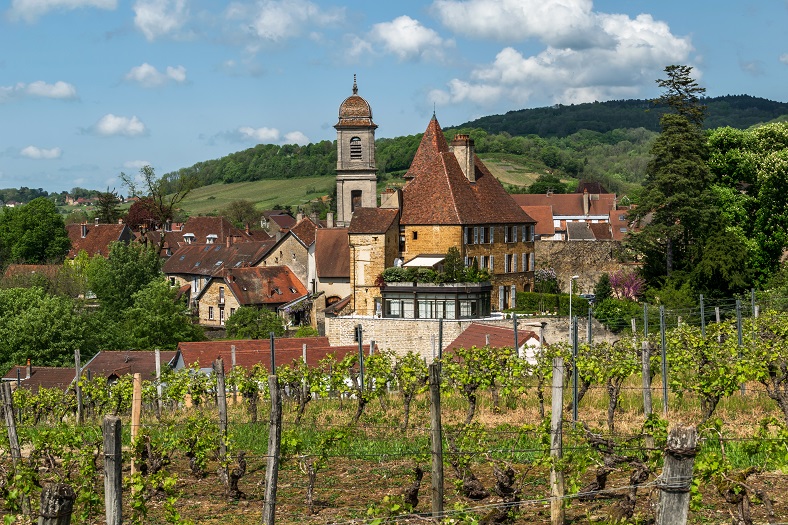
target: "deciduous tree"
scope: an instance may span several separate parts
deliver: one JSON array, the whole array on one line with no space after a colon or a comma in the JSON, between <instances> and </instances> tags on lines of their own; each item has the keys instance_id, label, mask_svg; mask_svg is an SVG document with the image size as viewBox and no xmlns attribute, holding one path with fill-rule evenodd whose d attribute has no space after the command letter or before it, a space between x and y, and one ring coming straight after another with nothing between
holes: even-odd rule
<instances>
[{"instance_id":1,"label":"deciduous tree","mask_svg":"<svg viewBox=\"0 0 788 525\"><path fill-rule=\"evenodd\" d=\"M62 262L71 245L62 217L52 201L44 197L39 197L18 208L4 208L0 214L0 263L16 262L31 264L56 263Z\"/></svg>"}]
</instances>

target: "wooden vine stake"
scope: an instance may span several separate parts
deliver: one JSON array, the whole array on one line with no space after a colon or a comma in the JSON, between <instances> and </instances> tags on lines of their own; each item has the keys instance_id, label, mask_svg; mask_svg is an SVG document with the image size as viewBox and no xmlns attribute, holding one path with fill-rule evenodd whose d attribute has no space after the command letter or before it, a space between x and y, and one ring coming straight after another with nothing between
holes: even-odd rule
<instances>
[{"instance_id":1,"label":"wooden vine stake","mask_svg":"<svg viewBox=\"0 0 788 525\"><path fill-rule=\"evenodd\" d=\"M15 470L21 461L21 453L16 426L15 413L13 406L13 392L9 382L3 382L0 385L0 406L3 412L8 434L10 452L13 466ZM30 514L30 503L27 496L23 496L22 503L22 508L23 514Z\"/></svg>"},{"instance_id":2,"label":"wooden vine stake","mask_svg":"<svg viewBox=\"0 0 788 525\"><path fill-rule=\"evenodd\" d=\"M141 385L142 381L140 372L133 375L132 403L131 424L131 444L135 443L138 435L140 426L142 401L141 397ZM136 461L132 453L131 468L130 472L132 476L137 472L137 468Z\"/></svg>"},{"instance_id":3,"label":"wooden vine stake","mask_svg":"<svg viewBox=\"0 0 788 525\"><path fill-rule=\"evenodd\" d=\"M122 525L122 519L122 430L120 417L112 415L105 415L103 422L104 454L104 480L106 525Z\"/></svg>"},{"instance_id":4,"label":"wooden vine stake","mask_svg":"<svg viewBox=\"0 0 788 525\"><path fill-rule=\"evenodd\" d=\"M229 473L227 453L227 427L228 421L224 366L222 358L220 357L213 362L213 368L217 381L217 402L219 414L219 428L220 432L219 453L219 459L220 465L218 471L220 479L225 488L225 492L229 495Z\"/></svg>"},{"instance_id":5,"label":"wooden vine stake","mask_svg":"<svg viewBox=\"0 0 788 525\"><path fill-rule=\"evenodd\" d=\"M558 464L562 458L562 431L563 409L563 387L564 365L563 358L558 357L553 359L552 381L551 446L550 452L551 458L550 483L551 491L551 525L563 525L565 520L564 497L565 493L564 482L564 475L562 467Z\"/></svg>"},{"instance_id":6,"label":"wooden vine stake","mask_svg":"<svg viewBox=\"0 0 788 525\"><path fill-rule=\"evenodd\" d=\"M271 409L269 423L269 435L266 472L263 517L262 521L263 525L274 525L275 519L276 498L280 455L281 437L282 407L277 374L269 375L269 389L271 400Z\"/></svg>"},{"instance_id":7,"label":"wooden vine stake","mask_svg":"<svg viewBox=\"0 0 788 525\"><path fill-rule=\"evenodd\" d=\"M664 466L662 474L656 482L660 492L656 515L655 525L686 525L688 516L694 461L697 449L697 429L693 426L677 426L670 431L665 449Z\"/></svg>"},{"instance_id":8,"label":"wooden vine stake","mask_svg":"<svg viewBox=\"0 0 788 525\"><path fill-rule=\"evenodd\" d=\"M73 506L76 496L73 488L66 484L60 483L49 483L44 486L41 495L41 504L39 514L38 525L70 525Z\"/></svg>"},{"instance_id":9,"label":"wooden vine stake","mask_svg":"<svg viewBox=\"0 0 788 525\"><path fill-rule=\"evenodd\" d=\"M431 477L432 489L432 514L435 519L442 519L444 507L444 490L443 451L441 417L440 374L440 363L434 361L429 367L430 410L431 422L431 443L432 465Z\"/></svg>"}]
</instances>

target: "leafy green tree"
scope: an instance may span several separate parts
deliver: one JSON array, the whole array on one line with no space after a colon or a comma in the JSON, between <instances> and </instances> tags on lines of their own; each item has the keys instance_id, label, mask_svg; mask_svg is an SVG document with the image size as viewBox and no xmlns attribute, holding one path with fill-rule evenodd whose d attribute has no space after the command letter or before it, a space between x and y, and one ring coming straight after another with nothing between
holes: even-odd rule
<instances>
[{"instance_id":1,"label":"leafy green tree","mask_svg":"<svg viewBox=\"0 0 788 525\"><path fill-rule=\"evenodd\" d=\"M136 243L115 242L111 244L107 260L98 255L93 257L87 270L89 288L94 293L101 304L102 309L114 316L119 315L133 304L133 295L155 279L161 277L161 261L156 250Z\"/></svg>"},{"instance_id":2,"label":"leafy green tree","mask_svg":"<svg viewBox=\"0 0 788 525\"><path fill-rule=\"evenodd\" d=\"M537 180L528 187L527 193L534 194L546 194L550 192L558 194L563 194L567 192L566 185L560 181L560 178L551 174L543 174L538 177Z\"/></svg>"},{"instance_id":3,"label":"leafy green tree","mask_svg":"<svg viewBox=\"0 0 788 525\"><path fill-rule=\"evenodd\" d=\"M599 303L611 297L613 292L612 287L610 281L610 275L607 273L603 273L600 277L594 288L595 302Z\"/></svg>"},{"instance_id":4,"label":"leafy green tree","mask_svg":"<svg viewBox=\"0 0 788 525\"><path fill-rule=\"evenodd\" d=\"M667 90L659 100L675 112L664 114L660 121L662 132L654 142L651 151L653 158L647 167L647 177L640 204L633 213L635 221L641 221L642 229L629 237L629 246L644 257L643 273L650 284L661 283L675 271L688 271L701 259L706 235L713 230L718 215L710 188L712 177L706 162L707 154L706 141L701 127L705 108L699 103L699 97L705 90L699 87L690 76L691 68L684 66L668 66L665 71L668 77L656 82ZM645 222L647 214L650 220Z\"/></svg>"},{"instance_id":5,"label":"leafy green tree","mask_svg":"<svg viewBox=\"0 0 788 525\"><path fill-rule=\"evenodd\" d=\"M271 331L277 336L283 336L285 332L284 322L276 313L270 310L246 306L242 306L233 313L227 320L225 326L228 337L244 339L264 339L269 337Z\"/></svg>"},{"instance_id":6,"label":"leafy green tree","mask_svg":"<svg viewBox=\"0 0 788 525\"><path fill-rule=\"evenodd\" d=\"M4 263L13 262L32 264L55 263L62 262L71 245L62 217L53 202L45 197L39 197L18 208L4 208L0 213L0 262Z\"/></svg>"},{"instance_id":7,"label":"leafy green tree","mask_svg":"<svg viewBox=\"0 0 788 525\"><path fill-rule=\"evenodd\" d=\"M252 201L244 199L240 199L231 202L224 208L220 211L220 215L224 216L238 227L242 227L248 224L249 226L259 225L261 213L256 209L255 205Z\"/></svg>"},{"instance_id":8,"label":"leafy green tree","mask_svg":"<svg viewBox=\"0 0 788 525\"><path fill-rule=\"evenodd\" d=\"M159 278L148 283L143 288L132 295L133 305L125 311L123 315L125 332L129 335L132 348L145 349L175 349L180 341L195 341L203 339L203 329L198 325L194 324L185 301L185 297L177 298L177 289L170 286L166 280Z\"/></svg>"},{"instance_id":9,"label":"leafy green tree","mask_svg":"<svg viewBox=\"0 0 788 525\"><path fill-rule=\"evenodd\" d=\"M465 266L461 255L457 247L452 246L449 249L444 259L443 272L444 278L446 282L457 282L463 279L465 272Z\"/></svg>"},{"instance_id":10,"label":"leafy green tree","mask_svg":"<svg viewBox=\"0 0 788 525\"><path fill-rule=\"evenodd\" d=\"M29 357L34 366L63 366L73 362L75 350L80 349L83 356L90 356L98 350L87 317L79 311L75 302L68 297L47 295L41 288L0 289L0 369L7 370L11 365L24 363Z\"/></svg>"},{"instance_id":11,"label":"leafy green tree","mask_svg":"<svg viewBox=\"0 0 788 525\"><path fill-rule=\"evenodd\" d=\"M102 224L115 224L121 216L121 213L119 209L119 197L117 193L114 189L110 191L108 187L106 192L101 192L97 195L96 210L95 216Z\"/></svg>"}]
</instances>

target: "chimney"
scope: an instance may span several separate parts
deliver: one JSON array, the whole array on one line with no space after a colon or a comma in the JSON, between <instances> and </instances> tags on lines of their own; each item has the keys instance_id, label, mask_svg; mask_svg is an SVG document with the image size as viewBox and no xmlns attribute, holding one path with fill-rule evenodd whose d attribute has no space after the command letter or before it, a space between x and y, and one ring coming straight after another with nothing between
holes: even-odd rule
<instances>
[{"instance_id":1,"label":"chimney","mask_svg":"<svg viewBox=\"0 0 788 525\"><path fill-rule=\"evenodd\" d=\"M296 215L296 222L300 222L304 217L304 215L302 211L298 211Z\"/></svg>"},{"instance_id":2,"label":"chimney","mask_svg":"<svg viewBox=\"0 0 788 525\"><path fill-rule=\"evenodd\" d=\"M401 201L401 190L397 188L388 188L382 192L380 197L381 201L380 207L388 209L395 209L399 210Z\"/></svg>"},{"instance_id":3,"label":"chimney","mask_svg":"<svg viewBox=\"0 0 788 525\"><path fill-rule=\"evenodd\" d=\"M84 223L82 224L81 225L81 238L85 238L87 233L87 225L88 224Z\"/></svg>"},{"instance_id":4,"label":"chimney","mask_svg":"<svg viewBox=\"0 0 788 525\"><path fill-rule=\"evenodd\" d=\"M170 232L172 227L171 220L167 219L165 222L165 232Z\"/></svg>"},{"instance_id":5,"label":"chimney","mask_svg":"<svg viewBox=\"0 0 788 525\"><path fill-rule=\"evenodd\" d=\"M326 216L327 229L328 228L334 228L334 216L333 212L328 212Z\"/></svg>"},{"instance_id":6,"label":"chimney","mask_svg":"<svg viewBox=\"0 0 788 525\"><path fill-rule=\"evenodd\" d=\"M485 334L485 346L489 346L490 344L490 334Z\"/></svg>"},{"instance_id":7,"label":"chimney","mask_svg":"<svg viewBox=\"0 0 788 525\"><path fill-rule=\"evenodd\" d=\"M250 226L248 222L244 224L245 228L245 232L247 235L251 235L250 228Z\"/></svg>"},{"instance_id":8,"label":"chimney","mask_svg":"<svg viewBox=\"0 0 788 525\"><path fill-rule=\"evenodd\" d=\"M94 220L94 223L97 227L99 224L99 219L97 216Z\"/></svg>"},{"instance_id":9,"label":"chimney","mask_svg":"<svg viewBox=\"0 0 788 525\"><path fill-rule=\"evenodd\" d=\"M229 248L232 244L232 236L228 235L226 237L226 247Z\"/></svg>"},{"instance_id":10,"label":"chimney","mask_svg":"<svg viewBox=\"0 0 788 525\"><path fill-rule=\"evenodd\" d=\"M123 225L124 223L122 218L119 218L118 221L118 225Z\"/></svg>"},{"instance_id":11,"label":"chimney","mask_svg":"<svg viewBox=\"0 0 788 525\"><path fill-rule=\"evenodd\" d=\"M474 147L474 141L470 139L469 135L465 134L457 134L451 144L450 149L454 154L464 174L469 181L475 182Z\"/></svg>"},{"instance_id":12,"label":"chimney","mask_svg":"<svg viewBox=\"0 0 788 525\"><path fill-rule=\"evenodd\" d=\"M316 212L312 212L310 215L310 218L315 224L319 224L319 221L318 216Z\"/></svg>"},{"instance_id":13,"label":"chimney","mask_svg":"<svg viewBox=\"0 0 788 525\"><path fill-rule=\"evenodd\" d=\"M589 214L589 210L590 196L588 193L587 189L584 189L584 192L582 197L583 201L583 207L584 215L588 215Z\"/></svg>"},{"instance_id":14,"label":"chimney","mask_svg":"<svg viewBox=\"0 0 788 525\"><path fill-rule=\"evenodd\" d=\"M26 368L26 378L24 379L30 379L30 378L32 374L32 367L30 358L27 359Z\"/></svg>"}]
</instances>

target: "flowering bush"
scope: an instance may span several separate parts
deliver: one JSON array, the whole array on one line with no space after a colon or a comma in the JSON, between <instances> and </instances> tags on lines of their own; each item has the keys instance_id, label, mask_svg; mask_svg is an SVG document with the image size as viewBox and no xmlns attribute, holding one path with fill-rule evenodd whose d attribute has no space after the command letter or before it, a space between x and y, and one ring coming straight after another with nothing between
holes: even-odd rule
<instances>
[{"instance_id":1,"label":"flowering bush","mask_svg":"<svg viewBox=\"0 0 788 525\"><path fill-rule=\"evenodd\" d=\"M625 299L636 300L642 293L644 288L645 282L635 271L630 271L620 270L610 275L610 284L613 296L618 299Z\"/></svg>"},{"instance_id":2,"label":"flowering bush","mask_svg":"<svg viewBox=\"0 0 788 525\"><path fill-rule=\"evenodd\" d=\"M558 293L559 291L556 272L553 268L541 268L534 271L535 291L542 293Z\"/></svg>"}]
</instances>

